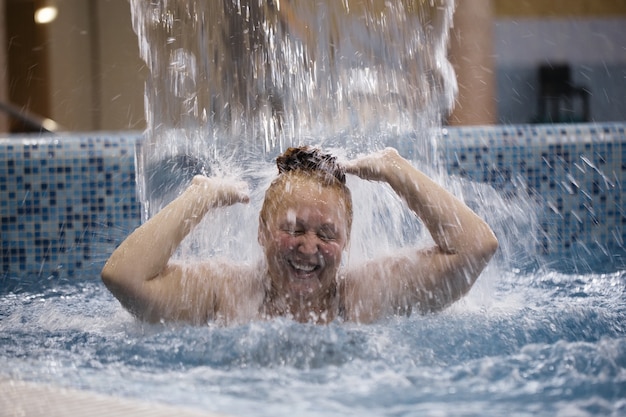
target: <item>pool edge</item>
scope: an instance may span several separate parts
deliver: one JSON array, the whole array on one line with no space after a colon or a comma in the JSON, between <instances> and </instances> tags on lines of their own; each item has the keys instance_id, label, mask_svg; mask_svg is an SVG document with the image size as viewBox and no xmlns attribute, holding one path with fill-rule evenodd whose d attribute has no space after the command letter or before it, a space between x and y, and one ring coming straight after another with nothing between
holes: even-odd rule
<instances>
[{"instance_id":1,"label":"pool edge","mask_svg":"<svg viewBox=\"0 0 626 417\"><path fill-rule=\"evenodd\" d=\"M227 417L227 415L209 412L203 412L160 404L152 404L142 401L103 395L92 392L58 387L48 384L42 384L23 381L0 376L0 408L2 416L44 416L48 417L86 415L93 417L126 416L134 416L169 417L175 415L179 417Z\"/></svg>"}]
</instances>

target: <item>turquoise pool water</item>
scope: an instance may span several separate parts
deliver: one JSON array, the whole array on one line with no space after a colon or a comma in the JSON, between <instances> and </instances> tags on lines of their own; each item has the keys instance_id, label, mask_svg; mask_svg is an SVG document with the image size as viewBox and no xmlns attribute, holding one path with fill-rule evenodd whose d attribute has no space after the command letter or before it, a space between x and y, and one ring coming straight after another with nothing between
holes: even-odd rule
<instances>
[{"instance_id":1,"label":"turquoise pool water","mask_svg":"<svg viewBox=\"0 0 626 417\"><path fill-rule=\"evenodd\" d=\"M125 311L98 280L88 279L54 285L37 284L4 289L0 297L0 362L3 375L22 380L34 381L201 410L253 416L297 415L302 416L354 415L373 416L497 416L508 414L519 416L616 416L626 414L626 271L574 275L549 271L505 272L490 268L465 300L439 315L390 318L372 326L338 323L327 326L304 325L285 320L275 320L232 327L140 324Z\"/></svg>"}]
</instances>

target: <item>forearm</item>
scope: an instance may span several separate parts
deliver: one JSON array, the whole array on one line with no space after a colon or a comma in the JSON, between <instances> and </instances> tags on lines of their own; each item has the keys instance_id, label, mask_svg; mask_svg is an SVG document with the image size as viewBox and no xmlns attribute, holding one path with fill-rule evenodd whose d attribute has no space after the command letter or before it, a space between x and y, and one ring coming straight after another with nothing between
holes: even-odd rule
<instances>
[{"instance_id":1,"label":"forearm","mask_svg":"<svg viewBox=\"0 0 626 417\"><path fill-rule=\"evenodd\" d=\"M164 269L172 255L181 242L200 221L210 208L217 206L219 202L218 194L215 189L199 180L194 179L192 183L181 195L148 221L131 233L113 253L107 262L102 272L103 279L111 281L127 280L142 281L149 280L155 277Z\"/></svg>"},{"instance_id":2,"label":"forearm","mask_svg":"<svg viewBox=\"0 0 626 417\"><path fill-rule=\"evenodd\" d=\"M385 180L399 196L405 200L409 208L416 213L429 231L435 242L442 251L450 253L456 253L476 250L476 245L487 244L491 246L496 245L495 238L489 226L461 201L426 175L414 167L406 160L394 152L387 156L384 167L381 172Z\"/></svg>"}]
</instances>

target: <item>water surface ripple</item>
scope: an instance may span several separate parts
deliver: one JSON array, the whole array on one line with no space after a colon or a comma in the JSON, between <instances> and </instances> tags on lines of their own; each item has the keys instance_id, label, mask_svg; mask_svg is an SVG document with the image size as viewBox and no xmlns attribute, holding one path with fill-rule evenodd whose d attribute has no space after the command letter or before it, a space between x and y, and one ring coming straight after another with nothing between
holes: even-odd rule
<instances>
[{"instance_id":1,"label":"water surface ripple","mask_svg":"<svg viewBox=\"0 0 626 417\"><path fill-rule=\"evenodd\" d=\"M493 285L477 286L466 299L442 314L389 319L371 326L336 322L328 326L305 325L282 319L230 327L141 324L129 315L96 279L55 286L3 292L0 298L0 365L4 376L115 395L232 414L261 416L288 415L310 416L327 415L403 416L416 415L501 415L505 412L523 416L586 415L622 415L626 410L626 273L571 275L547 271L528 274L503 273Z\"/></svg>"}]
</instances>

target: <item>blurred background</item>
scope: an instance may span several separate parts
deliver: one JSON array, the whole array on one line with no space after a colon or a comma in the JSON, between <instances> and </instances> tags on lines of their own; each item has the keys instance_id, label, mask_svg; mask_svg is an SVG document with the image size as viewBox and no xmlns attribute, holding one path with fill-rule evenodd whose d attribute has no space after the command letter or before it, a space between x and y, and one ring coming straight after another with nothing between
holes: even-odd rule
<instances>
[{"instance_id":1,"label":"blurred background","mask_svg":"<svg viewBox=\"0 0 626 417\"><path fill-rule=\"evenodd\" d=\"M449 55L457 74L459 89L456 106L444 123L451 125L467 125L572 122L626 121L626 0L458 0L450 42ZM145 129L144 110L144 83L146 67L139 57L137 38L132 30L129 0L0 0L0 132L13 133L48 130L87 131L141 130Z\"/></svg>"}]
</instances>

